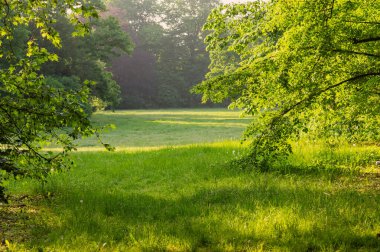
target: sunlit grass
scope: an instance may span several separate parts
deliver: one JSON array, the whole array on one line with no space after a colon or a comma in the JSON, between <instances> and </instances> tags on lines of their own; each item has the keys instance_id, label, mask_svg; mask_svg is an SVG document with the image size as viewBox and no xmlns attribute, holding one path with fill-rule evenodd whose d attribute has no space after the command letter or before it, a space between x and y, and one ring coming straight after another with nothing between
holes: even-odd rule
<instances>
[{"instance_id":1,"label":"sunlit grass","mask_svg":"<svg viewBox=\"0 0 380 252\"><path fill-rule=\"evenodd\" d=\"M150 146L134 147L127 147L119 146L114 148L113 152L133 153L142 152L147 152L160 150L167 149L179 149L197 147L201 146L206 147L221 147L226 145L233 146L238 149L248 145L244 142L236 141L221 141L223 142L219 142L201 143L195 144L173 145ZM108 153L108 150L101 146L92 146L88 147L84 146L81 146L77 148L76 152L95 152L100 153L104 152ZM49 151L60 151L63 149L57 148L48 148Z\"/></svg>"},{"instance_id":2,"label":"sunlit grass","mask_svg":"<svg viewBox=\"0 0 380 252\"><path fill-rule=\"evenodd\" d=\"M318 165L321 167L323 166L332 169L362 173L380 173L379 165L376 165L376 161L380 160L380 146L374 145L369 145L351 144L342 142L337 146L333 148L329 147L322 141L310 141L304 140L292 144L295 154L290 157L290 162L302 166Z\"/></svg>"},{"instance_id":3,"label":"sunlit grass","mask_svg":"<svg viewBox=\"0 0 380 252\"><path fill-rule=\"evenodd\" d=\"M208 127L211 126L217 126L229 128L230 127L244 128L247 127L247 124L243 123L237 123L215 122L193 122L183 121L175 120L177 121L167 120L156 120L151 122L154 122L152 123L169 124L187 125L200 126Z\"/></svg>"},{"instance_id":4,"label":"sunlit grass","mask_svg":"<svg viewBox=\"0 0 380 252\"><path fill-rule=\"evenodd\" d=\"M238 139L241 131L233 127L217 127L225 130L227 137L223 139L213 134L211 127L204 134L197 125L178 125L177 132L181 132L183 138L174 145L161 129L152 129L143 121L167 120L163 115L173 116L173 111L152 111L130 112L116 112L119 118L114 121L119 126L116 131L107 136L116 147L116 152L107 152L92 146L82 146L74 156L77 166L70 173L52 175L44 185L28 180L15 182L10 190L19 195L28 194L46 197L31 203L39 213L26 222L29 227L29 239L10 244L16 249L55 251L301 251L379 251L380 241L375 235L380 232L380 179L363 174L372 168L372 174L379 170L372 164L379 156L378 147L344 145L333 152L320 143L298 142L293 144L295 152L286 163L277 165L266 171L254 169L242 171L228 162L245 151L239 141L231 141L229 138ZM124 134L122 129L133 128L125 122L134 122L144 130L139 136L153 134L149 129L158 137L137 146L121 144L115 136ZM196 114L207 122L215 121L217 112L190 111L186 113ZM116 114L101 113L95 118L101 125ZM203 136L203 141L193 143L197 135ZM192 121L176 114L178 121Z\"/></svg>"},{"instance_id":5,"label":"sunlit grass","mask_svg":"<svg viewBox=\"0 0 380 252\"><path fill-rule=\"evenodd\" d=\"M102 140L116 147L138 147L170 145L181 145L210 142L217 142L227 140L239 140L243 132L246 125L250 122L251 118L240 118L241 112L217 109L206 109L202 110L155 110L103 112L99 112L94 115L93 119L96 125L101 126L109 124L113 124L117 127L114 129L109 129L102 134ZM96 138L86 138L79 142L80 147L100 146Z\"/></svg>"}]
</instances>

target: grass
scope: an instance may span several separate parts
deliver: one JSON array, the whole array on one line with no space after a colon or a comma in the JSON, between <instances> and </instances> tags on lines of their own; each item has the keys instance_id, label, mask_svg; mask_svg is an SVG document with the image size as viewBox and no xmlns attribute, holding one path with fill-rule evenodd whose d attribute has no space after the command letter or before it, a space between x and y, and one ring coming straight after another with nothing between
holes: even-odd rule
<instances>
[{"instance_id":1,"label":"grass","mask_svg":"<svg viewBox=\"0 0 380 252\"><path fill-rule=\"evenodd\" d=\"M102 135L102 140L120 149L141 147L145 148L163 146L181 145L199 143L206 143L229 140L239 140L242 133L249 122L250 118L240 118L240 112L217 109L209 109L195 110L151 110L117 111L113 113L105 112L101 112L94 115L93 118L95 125L102 126L112 124L116 126L116 130L106 130ZM89 148L93 147L98 148L99 144L96 138L88 138L80 141L80 146Z\"/></svg>"},{"instance_id":2,"label":"grass","mask_svg":"<svg viewBox=\"0 0 380 252\"><path fill-rule=\"evenodd\" d=\"M45 185L27 180L15 181L10 189L17 196L13 204L2 211L7 213L8 223L14 231L0 226L9 242L8 249L16 251L24 250L55 251L380 251L380 239L375 236L380 232L380 186L377 168L372 163L380 154L378 148L371 146L344 146L334 152L314 143L295 143L295 154L285 163L265 172L260 170L242 171L230 166L228 162L245 149L236 141L230 141L238 138L244 128L236 126L247 123L247 119L238 119L238 113L215 110L188 110L184 111L134 111L98 114L94 119L100 124L111 121L119 127L116 131L110 132L104 137L119 150L111 153L98 150L89 145L95 140L84 139L82 151L73 155L78 167L68 173L52 175ZM158 121L171 121L173 132L178 138L169 138L165 124L154 124ZM144 144L130 133L139 130L141 138L149 140ZM14 213L19 219L16 224L12 223ZM214 123L233 123L222 126ZM29 196L20 200L21 195ZM223 139L223 129L227 135Z\"/></svg>"}]
</instances>

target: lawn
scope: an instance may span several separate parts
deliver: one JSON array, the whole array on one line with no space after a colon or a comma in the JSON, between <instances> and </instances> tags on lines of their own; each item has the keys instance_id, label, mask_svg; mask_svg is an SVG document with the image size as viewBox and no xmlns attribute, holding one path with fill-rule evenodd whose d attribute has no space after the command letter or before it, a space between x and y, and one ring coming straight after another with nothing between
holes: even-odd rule
<instances>
[{"instance_id":1,"label":"lawn","mask_svg":"<svg viewBox=\"0 0 380 252\"><path fill-rule=\"evenodd\" d=\"M239 111L232 111L216 109L200 110L192 109L194 110L143 110L107 112L102 112L96 113L93 117L94 124L98 126L114 125L116 128L112 130L112 127L106 127L102 135L102 140L113 145L119 150L132 149L137 149L153 147L181 145L200 143L206 143L230 140L239 140L245 128L251 119L247 117L242 118ZM87 149L99 149L99 144L97 139L93 137L81 141L79 145Z\"/></svg>"},{"instance_id":2,"label":"lawn","mask_svg":"<svg viewBox=\"0 0 380 252\"><path fill-rule=\"evenodd\" d=\"M1 208L3 221L0 227L3 238L9 240L8 249L16 251L22 250L55 251L380 251L380 240L377 236L380 231L380 191L379 172L373 161L380 157L380 152L376 146L353 146L345 145L333 152L317 143L301 142L294 144L295 152L286 163L276 164L269 170L250 169L242 170L228 162L244 151L238 140L249 119L239 117L239 112L219 110L164 110L160 111L122 111L97 113L93 119L97 125L112 123L116 125L116 129L105 132L103 138L117 148L115 152L101 151L96 144L96 139L83 139L80 143L80 151L74 154L77 167L68 173L52 175L44 185L30 180L13 181L9 188L15 196L12 204Z\"/></svg>"}]
</instances>

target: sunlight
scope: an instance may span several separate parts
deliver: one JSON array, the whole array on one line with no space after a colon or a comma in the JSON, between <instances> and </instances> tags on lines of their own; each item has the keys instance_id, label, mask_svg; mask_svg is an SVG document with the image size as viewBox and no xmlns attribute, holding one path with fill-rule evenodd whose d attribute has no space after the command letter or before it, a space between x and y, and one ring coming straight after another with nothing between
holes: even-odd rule
<instances>
[{"instance_id":1,"label":"sunlight","mask_svg":"<svg viewBox=\"0 0 380 252\"><path fill-rule=\"evenodd\" d=\"M174 121L158 120L150 121L150 122L163 124L182 125L186 125L205 126L209 126L228 127L234 127L243 128L247 127L247 124L243 123L229 123L221 122L223 123L211 122L197 122L179 121Z\"/></svg>"}]
</instances>

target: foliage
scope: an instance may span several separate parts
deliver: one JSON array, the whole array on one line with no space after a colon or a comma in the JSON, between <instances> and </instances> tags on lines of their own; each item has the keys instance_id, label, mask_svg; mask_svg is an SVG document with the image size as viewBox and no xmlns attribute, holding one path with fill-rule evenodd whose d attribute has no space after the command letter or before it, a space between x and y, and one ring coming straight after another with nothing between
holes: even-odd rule
<instances>
[{"instance_id":1,"label":"foliage","mask_svg":"<svg viewBox=\"0 0 380 252\"><path fill-rule=\"evenodd\" d=\"M66 154L75 148L73 140L96 133L84 109L90 92L89 83L80 84L78 80L72 78L75 88L59 88L68 80L64 78L57 79L51 83L41 72L42 65L48 62L59 60L58 55L50 52L42 45L36 35L37 34L55 47L60 48L62 44L60 35L53 26L57 21L53 14L56 13L66 17L73 26L72 34L76 36L83 36L89 29L89 19L98 18L97 9L86 1L80 3L69 0L63 1L11 1L5 0L0 2L0 145L0 198L4 199L3 185L10 176L28 176L42 179L51 171L61 170L69 165ZM52 142L62 147L61 151L57 153L42 150L43 146Z\"/></svg>"},{"instance_id":2,"label":"foliage","mask_svg":"<svg viewBox=\"0 0 380 252\"><path fill-rule=\"evenodd\" d=\"M292 151L288 140L306 133L313 133L314 137L337 137L351 141L379 140L379 92L378 85L380 80L379 21L380 1L325 0L307 1L277 0L275 1L258 1L245 4L225 5L215 9L209 17L204 29L211 32L206 40L212 61L206 81L197 86L196 91L203 94L204 101L210 100L219 102L225 99L232 99L231 107L243 108L246 114L252 115L256 118L248 128L245 137L252 140L250 161L264 165L273 157L284 157Z\"/></svg>"},{"instance_id":3,"label":"foliage","mask_svg":"<svg viewBox=\"0 0 380 252\"><path fill-rule=\"evenodd\" d=\"M108 69L108 65L112 59L125 53L129 53L133 50L133 45L130 39L127 35L121 28L116 18L110 17L91 20L89 24L91 28L90 32L81 37L76 37L70 36L74 28L64 17L58 15L56 24L54 24L54 28L60 33L62 48L55 48L42 40L42 44L58 55L60 59L59 62L49 62L43 66L42 71L45 75L60 79L65 77L72 78L77 78L82 82L86 80L92 80L95 84L90 86L91 95L96 97L95 101L101 99L105 107L114 108L121 102L120 88L113 78L112 74ZM93 109L97 107L92 105ZM71 87L70 83L67 87Z\"/></svg>"},{"instance_id":4,"label":"foliage","mask_svg":"<svg viewBox=\"0 0 380 252\"><path fill-rule=\"evenodd\" d=\"M119 11L119 21L126 23L127 28L133 35L136 45L136 53L133 58L115 62L113 66L113 71L119 78L125 90L126 96L136 100L139 104L126 104L129 109L148 105L158 107L186 107L199 105L200 101L199 97L189 93L189 89L194 85L202 81L207 71L209 60L203 41L205 34L202 29L210 10L218 5L218 0L165 1L153 0L113 0L111 6ZM143 60L144 69L138 64L134 64L130 67L119 68L118 64L129 65L127 61L137 62ZM142 97L140 103L135 97ZM149 72L147 73L146 65L149 65ZM151 57L144 57L144 53Z\"/></svg>"}]
</instances>

